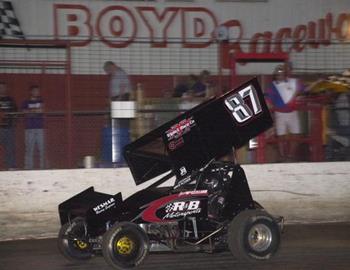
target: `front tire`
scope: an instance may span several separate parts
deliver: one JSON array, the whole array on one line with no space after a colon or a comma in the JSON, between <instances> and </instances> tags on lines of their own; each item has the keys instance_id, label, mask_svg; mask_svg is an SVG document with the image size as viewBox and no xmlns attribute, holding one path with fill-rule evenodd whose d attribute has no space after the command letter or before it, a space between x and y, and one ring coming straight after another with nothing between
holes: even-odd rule
<instances>
[{"instance_id":1,"label":"front tire","mask_svg":"<svg viewBox=\"0 0 350 270\"><path fill-rule=\"evenodd\" d=\"M67 223L62 226L59 232L58 239L58 247L63 256L70 260L89 260L92 256L91 246L88 239L86 232L86 224L84 219L80 218L75 218L71 223Z\"/></svg>"},{"instance_id":2,"label":"front tire","mask_svg":"<svg viewBox=\"0 0 350 270\"><path fill-rule=\"evenodd\" d=\"M107 263L116 269L130 269L135 267L142 263L146 257L149 251L149 239L146 233L137 225L133 223L127 222L121 222L116 225L106 232L103 238L102 251L105 259Z\"/></svg>"},{"instance_id":3,"label":"front tire","mask_svg":"<svg viewBox=\"0 0 350 270\"><path fill-rule=\"evenodd\" d=\"M246 210L243 211L235 217L229 226L228 233L228 241L229 249L238 260L250 261L257 260L266 260L271 258L277 251L280 243L280 231L278 226L273 217L263 210Z\"/></svg>"}]
</instances>

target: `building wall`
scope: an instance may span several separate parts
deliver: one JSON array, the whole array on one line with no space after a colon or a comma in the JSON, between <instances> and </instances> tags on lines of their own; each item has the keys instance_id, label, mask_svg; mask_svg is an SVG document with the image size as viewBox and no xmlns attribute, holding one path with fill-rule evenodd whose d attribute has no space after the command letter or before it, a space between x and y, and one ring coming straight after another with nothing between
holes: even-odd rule
<instances>
[{"instance_id":1,"label":"building wall","mask_svg":"<svg viewBox=\"0 0 350 270\"><path fill-rule=\"evenodd\" d=\"M324 70L345 69L349 63L344 61L337 53L330 53L340 50L342 54L350 52L349 48L329 46L328 41L332 40L341 44L350 40L350 2L346 0L331 1L323 0L296 1L282 0L271 0L259 2L246 1L226 2L210 0L188 2L146 1L62 1L31 0L27 1L13 0L15 9L25 34L30 36L55 38L59 40L67 38L76 40L77 49L73 53L73 72L81 74L102 74L101 66L105 60L114 60L131 74L148 74L164 75L189 72L203 69L201 58L206 57L205 67L214 73L218 72L219 65L217 56L218 46L212 34L218 25L227 25L231 48L222 51L226 57L229 50L237 51L238 47L245 52L263 51L270 52L284 51L290 53L295 66L301 68L305 66L305 53L311 54L316 52L320 55L330 54L326 60L320 63L316 57L308 62L307 69L318 69L322 63ZM272 66L252 65L238 67L241 74L264 73L271 73ZM281 42L289 43L282 46L272 44ZM193 55L194 48L199 48L197 55ZM314 41L309 45L302 45L306 41ZM151 39L152 44L143 43ZM175 66L183 68L174 70ZM255 47L257 41L260 45ZM96 40L103 42L92 42Z\"/></svg>"}]
</instances>

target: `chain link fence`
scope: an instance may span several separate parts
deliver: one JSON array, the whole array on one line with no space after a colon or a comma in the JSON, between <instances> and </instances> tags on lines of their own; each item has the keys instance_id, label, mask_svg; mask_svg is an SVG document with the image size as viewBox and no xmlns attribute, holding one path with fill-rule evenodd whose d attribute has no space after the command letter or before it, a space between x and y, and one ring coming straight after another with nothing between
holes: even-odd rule
<instances>
[{"instance_id":1,"label":"chain link fence","mask_svg":"<svg viewBox=\"0 0 350 270\"><path fill-rule=\"evenodd\" d=\"M109 80L103 69L104 61L112 61L127 72L132 83L132 98L137 99L137 118L131 121L130 136L132 140L201 102L208 96L221 94L231 89L231 73L229 68L223 67L222 58L230 55L223 55L222 44L216 42L205 48L183 48L180 39L168 43L167 48L152 48L152 44L145 40L135 41L133 45L126 48L116 49L109 48L100 41L94 40L86 47L72 47L69 42L42 41L6 41L2 40L0 44L0 81L7 86L8 94L15 100L17 110L6 116L14 119L14 137L15 149L13 153L17 163L12 167L19 169L25 168L26 145L25 140L25 120L28 116L23 110L23 104L30 96L30 88L35 85L39 87L44 104L44 109L45 169L84 167L84 160L90 156L95 162L94 166L105 167L112 166L110 155L111 148ZM331 137L337 136L337 128L335 124L345 126L349 117L349 107L346 91L340 91L319 87L320 92L315 91L312 96L323 97L308 102L320 105L320 113L317 117L304 107L300 112L302 123L303 135L311 140L299 140L298 161L325 160L337 160L350 158L346 151L337 156L338 150L329 142ZM293 73L308 85L320 79L325 79L332 75L340 74L350 66L350 44L346 42L332 42L328 45L317 48L308 48L299 53L293 52L288 57L293 66ZM274 68L279 63L248 63L237 66L237 80L242 82L254 76L258 77L265 91L271 81ZM198 77L203 70L209 71L210 89L203 98L183 97L173 93L180 84L186 84L191 77ZM312 159L311 132L315 124L315 118L320 117L322 139L320 143L322 149L319 159ZM265 162L280 162L277 144L275 134L271 131L264 150ZM257 162L256 151L248 146L238 151L238 158L241 163ZM2 169L8 169L5 146L2 142L0 149L0 165ZM35 168L39 168L41 152L36 149L33 156ZM340 149L344 150L347 146L340 143ZM142 92L142 98L137 98L138 92ZM249 43L240 45L243 50ZM336 104L342 100L342 107ZM340 135L350 138L345 133ZM288 43L281 46L288 47Z\"/></svg>"}]
</instances>

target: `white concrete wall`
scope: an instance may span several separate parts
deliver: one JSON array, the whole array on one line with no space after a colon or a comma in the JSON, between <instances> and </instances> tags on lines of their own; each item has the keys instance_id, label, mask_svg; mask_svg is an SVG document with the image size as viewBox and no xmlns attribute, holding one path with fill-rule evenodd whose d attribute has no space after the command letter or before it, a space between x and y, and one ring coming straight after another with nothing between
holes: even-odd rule
<instances>
[{"instance_id":1,"label":"white concrete wall","mask_svg":"<svg viewBox=\"0 0 350 270\"><path fill-rule=\"evenodd\" d=\"M136 188L128 169L80 169L78 170L32 171L0 172L0 240L18 238L55 236L59 228L59 221L57 208L58 204L90 186L94 186L97 191L113 194L122 191L124 199L136 191L150 184L149 182ZM337 163L306 163L284 164L249 165L244 166L254 198L273 214L283 215L287 222L327 222L350 221L350 164L345 162Z\"/></svg>"}]
</instances>

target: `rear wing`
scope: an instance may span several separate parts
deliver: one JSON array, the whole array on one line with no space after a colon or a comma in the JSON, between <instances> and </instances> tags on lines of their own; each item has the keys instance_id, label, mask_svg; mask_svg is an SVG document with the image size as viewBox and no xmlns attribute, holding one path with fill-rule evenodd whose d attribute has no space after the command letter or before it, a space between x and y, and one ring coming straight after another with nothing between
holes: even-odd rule
<instances>
[{"instance_id":1,"label":"rear wing","mask_svg":"<svg viewBox=\"0 0 350 270\"><path fill-rule=\"evenodd\" d=\"M171 170L178 178L184 177L193 171L202 167L213 158L219 158L230 152L233 146L237 150L250 140L271 127L273 122L258 81L255 78L219 97L215 97L208 100L141 137L124 148L124 157L130 168L132 174L137 185L160 175Z\"/></svg>"}]
</instances>

